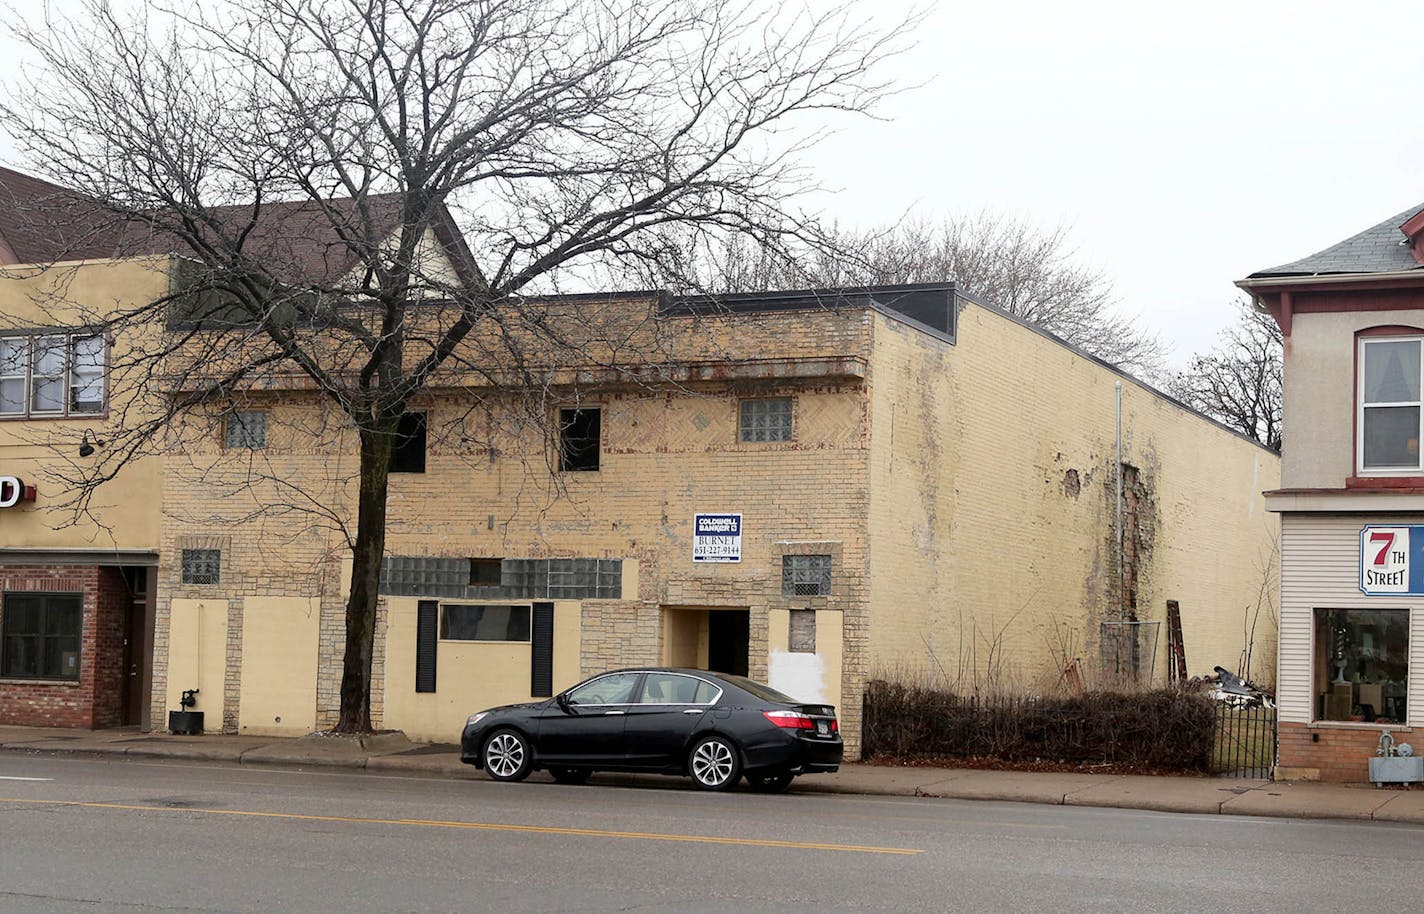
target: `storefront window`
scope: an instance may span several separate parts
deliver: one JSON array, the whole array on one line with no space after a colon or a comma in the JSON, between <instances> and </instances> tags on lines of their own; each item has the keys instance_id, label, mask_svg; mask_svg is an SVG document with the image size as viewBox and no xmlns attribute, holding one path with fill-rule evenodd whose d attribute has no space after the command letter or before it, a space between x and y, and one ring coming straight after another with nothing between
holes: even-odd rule
<instances>
[{"instance_id":1,"label":"storefront window","mask_svg":"<svg viewBox=\"0 0 1424 914\"><path fill-rule=\"evenodd\" d=\"M0 644L4 645L0 657L0 677L10 678L78 680L80 672L80 652L82 621L82 596L75 594L52 594L9 593L5 595L0 613Z\"/></svg>"},{"instance_id":2,"label":"storefront window","mask_svg":"<svg viewBox=\"0 0 1424 914\"><path fill-rule=\"evenodd\" d=\"M1355 610L1317 609L1315 615L1316 661L1314 675L1316 698L1315 719L1329 721L1357 721L1398 724L1407 722L1406 700L1408 685L1408 637L1409 615L1408 610Z\"/></svg>"}]
</instances>

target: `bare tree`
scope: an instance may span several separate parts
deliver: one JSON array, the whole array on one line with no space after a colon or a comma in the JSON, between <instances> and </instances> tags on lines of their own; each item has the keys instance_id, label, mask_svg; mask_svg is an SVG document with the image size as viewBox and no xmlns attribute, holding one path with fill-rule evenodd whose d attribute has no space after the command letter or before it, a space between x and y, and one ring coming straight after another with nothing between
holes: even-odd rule
<instances>
[{"instance_id":1,"label":"bare tree","mask_svg":"<svg viewBox=\"0 0 1424 914\"><path fill-rule=\"evenodd\" d=\"M885 230L858 232L832 229L809 245L761 244L742 236L715 250L688 245L683 258L700 266L698 273L712 292L947 281L954 280L964 291L1038 326L1104 360L1149 378L1159 375L1164 359L1164 344L1134 320L1117 312L1110 282L1100 272L1075 263L1066 227L1040 232L1022 220L982 214L933 223L910 221Z\"/></svg>"},{"instance_id":2,"label":"bare tree","mask_svg":"<svg viewBox=\"0 0 1424 914\"><path fill-rule=\"evenodd\" d=\"M1266 446L1279 451L1282 444L1282 332L1270 316L1257 311L1245 301L1237 301L1238 321L1220 333L1220 342L1211 352L1193 357L1186 371L1174 375L1168 391L1188 405L1220 421Z\"/></svg>"},{"instance_id":3,"label":"bare tree","mask_svg":"<svg viewBox=\"0 0 1424 914\"><path fill-rule=\"evenodd\" d=\"M608 326L596 301L551 304L539 295L573 287L601 289L637 273L679 284L669 239L750 236L771 247L814 234L814 219L787 210L794 195L812 186L796 155L817 138L828 112L868 112L891 88L874 75L876 62L902 47L907 25L871 29L850 10L775 9L729 0L262 0L168 9L126 19L101 0L89 0L75 18L16 29L39 61L0 109L0 120L39 173L74 192L84 244L133 253L177 250L184 258L179 295L89 317L131 345L115 347L113 370L132 387L170 392L162 405L123 414L104 460L74 475L78 506L126 461L164 448L175 431L252 386L300 383L324 397L359 440L359 494L354 525L340 509L315 509L345 533L353 559L337 731L368 732L378 577L385 548L388 472L400 423L410 399L455 371L476 373L492 390L546 392L545 369L588 363L622 365L646 324Z\"/></svg>"}]
</instances>

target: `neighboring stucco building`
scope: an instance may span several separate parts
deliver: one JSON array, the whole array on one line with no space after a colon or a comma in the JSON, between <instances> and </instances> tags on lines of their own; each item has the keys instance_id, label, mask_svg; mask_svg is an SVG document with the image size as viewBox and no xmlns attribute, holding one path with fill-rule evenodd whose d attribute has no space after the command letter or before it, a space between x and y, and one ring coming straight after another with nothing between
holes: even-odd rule
<instances>
[{"instance_id":1,"label":"neighboring stucco building","mask_svg":"<svg viewBox=\"0 0 1424 914\"><path fill-rule=\"evenodd\" d=\"M149 721L155 583L161 516L161 462L147 458L127 464L92 501L77 502L67 480L107 440L118 416L138 417L127 392L110 390L111 367L133 341L114 338L89 318L114 302L147 303L167 291L167 263L141 259L50 262L5 225L0 230L0 410L0 723L44 723L60 726L105 727ZM15 249L44 267L18 265ZM61 285L66 306L54 305Z\"/></svg>"},{"instance_id":2,"label":"neighboring stucco building","mask_svg":"<svg viewBox=\"0 0 1424 914\"><path fill-rule=\"evenodd\" d=\"M1282 538L1279 673L1279 772L1282 776L1363 782L1382 730L1405 731L1424 719L1424 561L1424 467L1420 461L1421 347L1424 337L1424 207L1415 206L1308 258L1255 273L1237 284L1273 315L1284 333L1284 436L1282 489L1266 493L1269 509L1281 514Z\"/></svg>"},{"instance_id":3,"label":"neighboring stucco building","mask_svg":"<svg viewBox=\"0 0 1424 914\"><path fill-rule=\"evenodd\" d=\"M447 371L410 405L394 460L373 689L375 725L450 742L471 709L547 695L605 667L665 663L744 672L798 696L838 704L852 751L858 742L863 686L873 676L912 677L963 690L1054 691L1070 665L1090 682L1166 680L1166 602L1179 602L1189 675L1242 666L1260 680L1273 668L1275 529L1259 492L1279 486L1278 456L1116 370L946 284L699 298L630 293L548 299L549 319L578 304L628 318L623 363L566 361L539 371L542 421L527 421L528 391L498 392L477 371ZM144 547L158 568L151 599L152 668L147 724L158 728L183 691L195 689L210 730L292 735L331 725L336 719L350 557L340 526L354 513L354 433L320 396L279 372L184 422L160 465L161 518ZM39 524L53 494L14 509ZM461 273L459 246L444 244L450 275ZM49 421L36 416L15 424L29 435ZM652 334L657 347L627 346L637 334Z\"/></svg>"}]
</instances>

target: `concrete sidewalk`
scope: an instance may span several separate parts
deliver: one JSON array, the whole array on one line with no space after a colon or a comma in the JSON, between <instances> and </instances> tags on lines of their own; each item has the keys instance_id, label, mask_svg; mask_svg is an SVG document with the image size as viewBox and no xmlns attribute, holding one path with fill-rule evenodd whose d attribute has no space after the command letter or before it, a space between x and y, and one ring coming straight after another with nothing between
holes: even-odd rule
<instances>
[{"instance_id":1,"label":"concrete sidewalk","mask_svg":"<svg viewBox=\"0 0 1424 914\"><path fill-rule=\"evenodd\" d=\"M1043 773L928 767L898 767L848 762L838 773L797 778L791 792L914 796L1141 809L1176 812L1310 818L1343 818L1424 824L1424 789L1374 788L1368 785L1341 785L1220 778ZM486 775L460 762L457 746L412 744L401 734L384 734L356 739L315 734L297 739L216 735L180 736L122 728L96 731L0 726L0 748L6 751L278 765L293 767L337 767L416 776L480 779ZM669 779L650 776L605 774L594 777L598 781L677 784Z\"/></svg>"}]
</instances>

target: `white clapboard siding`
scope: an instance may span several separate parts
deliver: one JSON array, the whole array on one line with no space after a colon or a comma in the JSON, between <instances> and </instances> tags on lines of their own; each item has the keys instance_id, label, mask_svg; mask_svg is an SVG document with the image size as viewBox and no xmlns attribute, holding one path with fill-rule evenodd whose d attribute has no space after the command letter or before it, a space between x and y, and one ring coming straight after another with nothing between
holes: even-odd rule
<instances>
[{"instance_id":1,"label":"white clapboard siding","mask_svg":"<svg viewBox=\"0 0 1424 914\"><path fill-rule=\"evenodd\" d=\"M1424 516L1285 514L1282 518L1281 563L1281 614L1279 630L1278 683L1279 720L1309 724L1313 714L1313 617L1315 608L1410 609L1408 712L1411 724L1424 720L1424 611L1424 596L1368 596L1360 591L1359 534L1364 526L1422 524Z\"/></svg>"}]
</instances>

